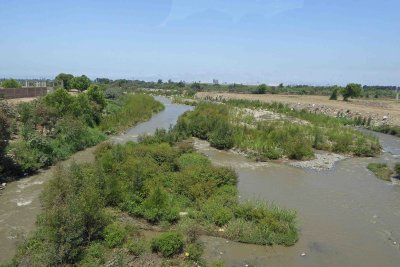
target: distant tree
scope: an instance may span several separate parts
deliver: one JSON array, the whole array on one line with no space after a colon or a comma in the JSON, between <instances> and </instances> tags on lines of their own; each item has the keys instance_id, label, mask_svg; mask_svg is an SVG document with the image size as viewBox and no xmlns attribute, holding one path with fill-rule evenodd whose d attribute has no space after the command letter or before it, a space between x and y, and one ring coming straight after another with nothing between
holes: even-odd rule
<instances>
[{"instance_id":1,"label":"distant tree","mask_svg":"<svg viewBox=\"0 0 400 267\"><path fill-rule=\"evenodd\" d=\"M283 83L280 83L279 86L280 89L284 88L284 87Z\"/></svg>"},{"instance_id":2,"label":"distant tree","mask_svg":"<svg viewBox=\"0 0 400 267\"><path fill-rule=\"evenodd\" d=\"M60 73L55 77L55 81L61 84L63 88L68 90L71 89L71 80L75 77L71 74Z\"/></svg>"},{"instance_id":3,"label":"distant tree","mask_svg":"<svg viewBox=\"0 0 400 267\"><path fill-rule=\"evenodd\" d=\"M185 82L183 81L181 81L177 83L177 86L181 88L184 88L185 86Z\"/></svg>"},{"instance_id":4,"label":"distant tree","mask_svg":"<svg viewBox=\"0 0 400 267\"><path fill-rule=\"evenodd\" d=\"M162 84L163 82L163 80L162 79L158 79L157 84Z\"/></svg>"},{"instance_id":5,"label":"distant tree","mask_svg":"<svg viewBox=\"0 0 400 267\"><path fill-rule=\"evenodd\" d=\"M3 86L1 87L8 88L21 88L21 84L17 81L13 79L10 79L3 81L1 85Z\"/></svg>"},{"instance_id":6,"label":"distant tree","mask_svg":"<svg viewBox=\"0 0 400 267\"><path fill-rule=\"evenodd\" d=\"M331 96L330 96L329 100L337 100L338 94L338 89L334 89L332 92Z\"/></svg>"},{"instance_id":7,"label":"distant tree","mask_svg":"<svg viewBox=\"0 0 400 267\"><path fill-rule=\"evenodd\" d=\"M253 92L256 94L265 94L267 90L267 86L264 84L260 84L262 85L257 86L256 90Z\"/></svg>"},{"instance_id":8,"label":"distant tree","mask_svg":"<svg viewBox=\"0 0 400 267\"><path fill-rule=\"evenodd\" d=\"M87 90L91 83L90 79L87 76L83 75L79 77L74 77L71 81L71 88L77 89L78 90L82 92L86 90Z\"/></svg>"},{"instance_id":9,"label":"distant tree","mask_svg":"<svg viewBox=\"0 0 400 267\"><path fill-rule=\"evenodd\" d=\"M95 81L96 83L105 84L109 84L113 81L107 78L96 78Z\"/></svg>"},{"instance_id":10,"label":"distant tree","mask_svg":"<svg viewBox=\"0 0 400 267\"><path fill-rule=\"evenodd\" d=\"M360 96L362 92L362 87L360 84L350 83L343 89L341 93L342 93L343 99L344 101L348 101L349 98L356 98Z\"/></svg>"},{"instance_id":11,"label":"distant tree","mask_svg":"<svg viewBox=\"0 0 400 267\"><path fill-rule=\"evenodd\" d=\"M201 84L197 82L194 82L193 84L192 82L191 89L196 90L196 91L201 90Z\"/></svg>"}]
</instances>

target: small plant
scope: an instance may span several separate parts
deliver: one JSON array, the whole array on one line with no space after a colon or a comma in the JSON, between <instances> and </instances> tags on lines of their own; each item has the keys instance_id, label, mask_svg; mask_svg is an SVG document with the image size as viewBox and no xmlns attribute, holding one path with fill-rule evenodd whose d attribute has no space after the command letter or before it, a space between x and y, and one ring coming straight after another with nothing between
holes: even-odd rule
<instances>
[{"instance_id":1,"label":"small plant","mask_svg":"<svg viewBox=\"0 0 400 267\"><path fill-rule=\"evenodd\" d=\"M152 239L151 243L151 247L153 252L159 252L165 257L169 257L173 256L173 255L181 252L184 244L182 235L179 233L171 232L167 232L169 233L164 233L162 234L158 237Z\"/></svg>"},{"instance_id":2,"label":"small plant","mask_svg":"<svg viewBox=\"0 0 400 267\"><path fill-rule=\"evenodd\" d=\"M367 168L371 171L379 178L383 180L390 181L390 178L393 173L385 163L372 163L368 164Z\"/></svg>"},{"instance_id":3,"label":"small plant","mask_svg":"<svg viewBox=\"0 0 400 267\"><path fill-rule=\"evenodd\" d=\"M129 253L133 254L131 255L139 256L145 252L146 250L147 244L145 241L141 240L131 240L127 242L126 247Z\"/></svg>"},{"instance_id":4,"label":"small plant","mask_svg":"<svg viewBox=\"0 0 400 267\"><path fill-rule=\"evenodd\" d=\"M400 177L400 163L396 163L395 166L395 170L394 168L395 171L397 176Z\"/></svg>"},{"instance_id":5,"label":"small plant","mask_svg":"<svg viewBox=\"0 0 400 267\"><path fill-rule=\"evenodd\" d=\"M127 231L124 226L118 223L114 223L109 225L104 229L104 235L105 243L106 243L108 247L113 248L120 246L124 243L125 240L127 235Z\"/></svg>"}]
</instances>

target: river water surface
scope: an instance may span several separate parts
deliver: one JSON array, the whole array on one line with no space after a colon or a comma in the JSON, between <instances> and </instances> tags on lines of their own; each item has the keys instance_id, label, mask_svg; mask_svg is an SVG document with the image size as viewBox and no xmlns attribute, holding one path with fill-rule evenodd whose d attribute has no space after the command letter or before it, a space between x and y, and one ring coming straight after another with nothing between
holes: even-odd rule
<instances>
[{"instance_id":1,"label":"river water surface","mask_svg":"<svg viewBox=\"0 0 400 267\"><path fill-rule=\"evenodd\" d=\"M199 142L199 151L207 155L214 164L233 167L239 175L239 190L241 199L260 199L269 201L283 207L296 210L298 214L300 233L300 241L293 247L270 247L241 244L207 236L202 239L206 242L206 257L208 261L225 261L227 266L244 266L249 263L258 266L400 266L400 187L378 179L365 168L369 162L383 161L392 164L400 159L400 139L388 135L376 134L380 140L385 151L379 159L347 159L336 164L333 170L319 172L276 163L256 163L240 155L213 149L204 142ZM39 194L44 184L50 177L53 169L49 169L31 177L10 184L0 197L0 263L12 257L19 236L33 229L36 215L40 212ZM138 134L151 133L157 128L166 128L175 123L178 116L192 107L174 104L162 97L156 97L165 104L166 109L147 122L138 125L123 135L111 138L115 142L122 143L128 141L136 141ZM67 163L72 162L93 161L93 148L75 154Z\"/></svg>"}]
</instances>

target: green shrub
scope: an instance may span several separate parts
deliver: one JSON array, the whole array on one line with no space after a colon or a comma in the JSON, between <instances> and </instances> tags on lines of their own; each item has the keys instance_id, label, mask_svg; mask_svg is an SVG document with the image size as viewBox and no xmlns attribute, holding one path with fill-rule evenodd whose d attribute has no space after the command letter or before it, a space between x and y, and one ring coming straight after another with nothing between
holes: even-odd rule
<instances>
[{"instance_id":1,"label":"green shrub","mask_svg":"<svg viewBox=\"0 0 400 267\"><path fill-rule=\"evenodd\" d=\"M93 242L87 249L85 255L83 259L80 263L79 266L83 266L87 267L91 266L95 267L104 264L106 261L106 254L107 250L104 246L104 245L98 242Z\"/></svg>"},{"instance_id":2,"label":"green shrub","mask_svg":"<svg viewBox=\"0 0 400 267\"><path fill-rule=\"evenodd\" d=\"M189 167L193 167L196 166L201 167L205 166L210 165L210 161L205 157L202 155L198 153L185 153L178 158L177 163L180 169L182 170Z\"/></svg>"},{"instance_id":3,"label":"green shrub","mask_svg":"<svg viewBox=\"0 0 400 267\"><path fill-rule=\"evenodd\" d=\"M168 232L170 233L164 233L162 234L158 237L152 239L151 243L151 247L154 253L155 252L161 252L164 257L170 257L182 251L184 243L183 242L183 238L181 234L173 232Z\"/></svg>"},{"instance_id":4,"label":"green shrub","mask_svg":"<svg viewBox=\"0 0 400 267\"><path fill-rule=\"evenodd\" d=\"M208 139L210 143L211 146L216 148L219 149L229 149L233 147L234 143L232 126L227 122L225 121L219 121L215 126L215 127L208 135Z\"/></svg>"},{"instance_id":5,"label":"green shrub","mask_svg":"<svg viewBox=\"0 0 400 267\"><path fill-rule=\"evenodd\" d=\"M398 177L399 175L400 177L400 163L396 163L395 165L395 169L394 169Z\"/></svg>"},{"instance_id":6,"label":"green shrub","mask_svg":"<svg viewBox=\"0 0 400 267\"><path fill-rule=\"evenodd\" d=\"M149 197L144 200L141 207L141 213L144 218L150 222L155 223L162 221L174 222L178 219L179 215L178 216L179 211L175 206L173 199L165 190L161 189L158 185L155 189L150 192Z\"/></svg>"},{"instance_id":7,"label":"green shrub","mask_svg":"<svg viewBox=\"0 0 400 267\"><path fill-rule=\"evenodd\" d=\"M117 247L121 246L124 242L127 236L127 231L124 226L118 223L114 223L109 225L104 229L104 239L107 246L111 248Z\"/></svg>"},{"instance_id":8,"label":"green shrub","mask_svg":"<svg viewBox=\"0 0 400 267\"><path fill-rule=\"evenodd\" d=\"M136 256L139 256L145 252L147 247L147 243L143 240L129 240L126 245L126 247L129 253Z\"/></svg>"},{"instance_id":9,"label":"green shrub","mask_svg":"<svg viewBox=\"0 0 400 267\"><path fill-rule=\"evenodd\" d=\"M367 167L367 168L375 174L375 176L383 180L390 181L390 178L393 173L385 163L369 163Z\"/></svg>"},{"instance_id":10,"label":"green shrub","mask_svg":"<svg viewBox=\"0 0 400 267\"><path fill-rule=\"evenodd\" d=\"M195 242L195 243L188 244L185 249L185 254L188 253L188 258L193 261L201 261L201 258L204 250L204 246L203 244L199 242Z\"/></svg>"}]
</instances>

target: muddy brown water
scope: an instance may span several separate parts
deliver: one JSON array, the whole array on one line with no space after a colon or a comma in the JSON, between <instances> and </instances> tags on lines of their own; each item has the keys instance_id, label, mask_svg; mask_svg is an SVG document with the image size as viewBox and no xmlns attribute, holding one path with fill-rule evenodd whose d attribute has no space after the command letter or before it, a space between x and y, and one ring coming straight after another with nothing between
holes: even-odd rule
<instances>
[{"instance_id":1,"label":"muddy brown water","mask_svg":"<svg viewBox=\"0 0 400 267\"><path fill-rule=\"evenodd\" d=\"M332 170L319 172L275 163L256 163L243 156L210 148L207 143L201 142L198 150L207 155L214 164L233 167L239 175L239 190L241 199L260 199L269 201L283 207L296 210L298 214L298 222L300 229L300 241L292 247L275 246L271 247L242 244L213 237L201 237L206 244L205 256L209 262L224 261L227 266L245 266L246 264L258 266L400 266L400 187L377 179L366 168L367 163L379 161L391 164L400 160L400 139L387 135L377 134L386 152L376 159L348 159L337 163ZM54 167L33 176L9 184L0 197L0 263L10 259L15 252L15 245L21 237L33 229L36 216L40 213L39 195L44 185L50 178ZM166 105L166 109L148 121L133 128L125 134L111 138L115 142L120 143L137 140L138 134L151 133L157 128L168 128L170 124L174 124L179 115L192 108L187 106L172 104L167 98L157 97ZM93 148L75 154L70 160L63 163L93 161Z\"/></svg>"}]
</instances>

